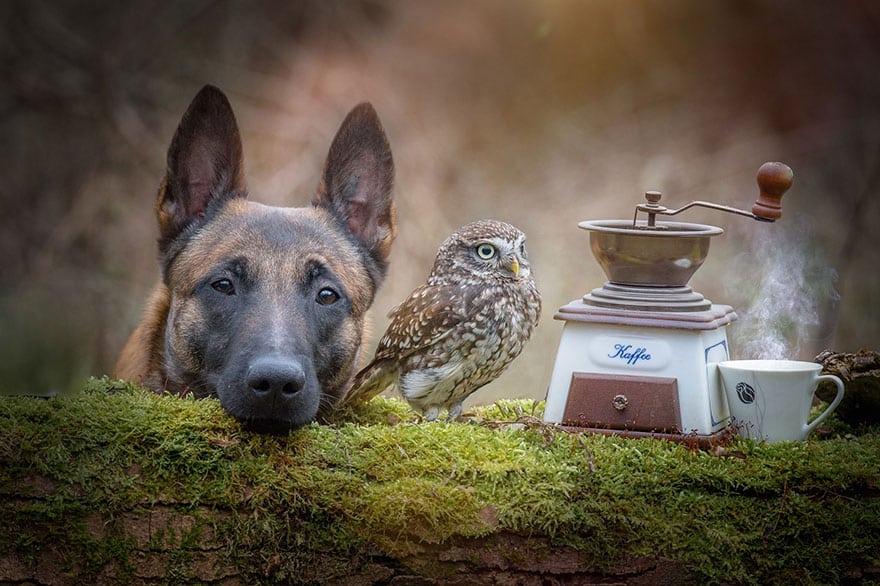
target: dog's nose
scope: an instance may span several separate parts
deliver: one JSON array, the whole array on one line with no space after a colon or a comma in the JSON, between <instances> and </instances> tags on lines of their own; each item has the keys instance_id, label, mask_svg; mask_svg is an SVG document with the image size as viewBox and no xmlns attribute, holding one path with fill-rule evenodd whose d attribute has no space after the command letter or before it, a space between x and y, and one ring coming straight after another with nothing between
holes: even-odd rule
<instances>
[{"instance_id":1,"label":"dog's nose","mask_svg":"<svg viewBox=\"0 0 880 586\"><path fill-rule=\"evenodd\" d=\"M295 361L278 358L262 358L254 361L248 370L247 381L248 386L255 395L260 396L274 395L285 396L291 396L299 392L305 385L305 373L301 365Z\"/></svg>"}]
</instances>

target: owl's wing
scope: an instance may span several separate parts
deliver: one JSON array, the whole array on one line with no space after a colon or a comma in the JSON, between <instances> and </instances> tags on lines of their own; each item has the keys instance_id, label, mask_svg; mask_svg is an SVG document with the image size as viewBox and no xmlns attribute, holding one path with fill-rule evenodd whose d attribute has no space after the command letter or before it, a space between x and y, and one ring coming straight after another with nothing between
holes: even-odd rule
<instances>
[{"instance_id":1,"label":"owl's wing","mask_svg":"<svg viewBox=\"0 0 880 586\"><path fill-rule=\"evenodd\" d=\"M379 343L374 357L370 363L354 376L351 389L342 402L344 404L367 400L391 387L397 380L399 365L410 356L420 352L439 342L451 334L457 324L466 319L469 299L466 292L457 286L421 285L405 300L389 312L391 322Z\"/></svg>"},{"instance_id":2,"label":"owl's wing","mask_svg":"<svg viewBox=\"0 0 880 586\"><path fill-rule=\"evenodd\" d=\"M454 285L423 285L418 288L404 301L389 312L390 324L378 345L374 361L384 359L394 359L400 361L437 343L450 335L456 325L467 319L470 299L467 289Z\"/></svg>"}]
</instances>

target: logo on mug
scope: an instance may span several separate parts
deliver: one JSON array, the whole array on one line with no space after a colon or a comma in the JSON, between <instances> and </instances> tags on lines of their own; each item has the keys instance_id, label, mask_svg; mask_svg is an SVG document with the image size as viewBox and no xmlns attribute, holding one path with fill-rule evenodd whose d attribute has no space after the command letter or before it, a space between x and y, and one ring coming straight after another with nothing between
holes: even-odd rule
<instances>
[{"instance_id":1,"label":"logo on mug","mask_svg":"<svg viewBox=\"0 0 880 586\"><path fill-rule=\"evenodd\" d=\"M742 403L747 404L753 403L756 397L756 393L753 387L748 384L744 382L739 382L736 386L736 391L739 398Z\"/></svg>"}]
</instances>

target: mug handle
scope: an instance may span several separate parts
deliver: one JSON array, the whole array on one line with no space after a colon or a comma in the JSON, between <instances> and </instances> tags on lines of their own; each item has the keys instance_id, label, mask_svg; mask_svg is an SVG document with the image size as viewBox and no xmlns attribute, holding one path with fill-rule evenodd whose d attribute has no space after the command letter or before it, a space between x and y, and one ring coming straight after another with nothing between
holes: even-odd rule
<instances>
[{"instance_id":1,"label":"mug handle","mask_svg":"<svg viewBox=\"0 0 880 586\"><path fill-rule=\"evenodd\" d=\"M821 375L817 377L819 381L826 380L832 381L837 386L837 393L834 399L827 409L824 411L805 427L805 437L829 415L835 410L842 400L844 395L844 385L841 379L834 375Z\"/></svg>"}]
</instances>

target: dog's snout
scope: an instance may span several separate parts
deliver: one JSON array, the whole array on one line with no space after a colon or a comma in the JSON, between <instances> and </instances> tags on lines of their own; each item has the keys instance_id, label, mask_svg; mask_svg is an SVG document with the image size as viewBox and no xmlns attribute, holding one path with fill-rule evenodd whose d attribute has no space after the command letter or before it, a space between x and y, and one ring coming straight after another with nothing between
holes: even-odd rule
<instances>
[{"instance_id":1,"label":"dog's snout","mask_svg":"<svg viewBox=\"0 0 880 586\"><path fill-rule=\"evenodd\" d=\"M249 389L258 396L293 396L305 387L306 375L301 365L297 362L291 360L276 358L257 359L249 368L247 378L247 384Z\"/></svg>"},{"instance_id":2,"label":"dog's snout","mask_svg":"<svg viewBox=\"0 0 880 586\"><path fill-rule=\"evenodd\" d=\"M221 388L230 390L225 394L217 393L225 409L252 431L283 434L292 429L300 427L314 420L320 404L320 388L317 383L311 363L306 356L294 355L265 354L249 359L244 370L234 369L229 379L238 382Z\"/></svg>"}]
</instances>

